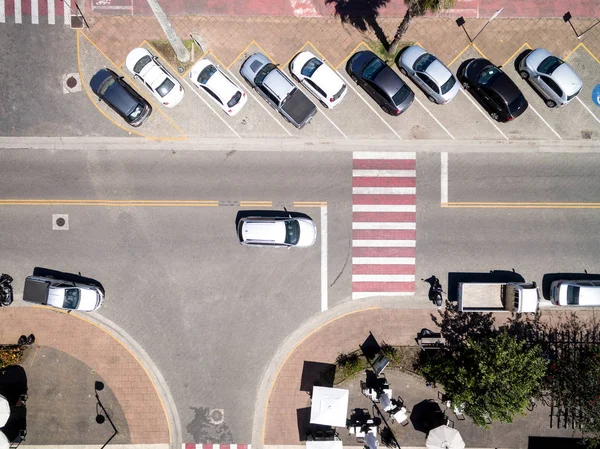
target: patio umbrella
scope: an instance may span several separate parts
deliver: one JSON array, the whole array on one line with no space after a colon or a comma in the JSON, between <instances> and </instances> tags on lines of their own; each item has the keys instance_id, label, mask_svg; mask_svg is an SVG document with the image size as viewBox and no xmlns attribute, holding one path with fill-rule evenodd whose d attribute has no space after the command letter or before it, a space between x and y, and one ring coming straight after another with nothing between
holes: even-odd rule
<instances>
[{"instance_id":1,"label":"patio umbrella","mask_svg":"<svg viewBox=\"0 0 600 449\"><path fill-rule=\"evenodd\" d=\"M426 445L427 449L465 449L465 444L459 432L452 428L444 425L435 428L430 431L426 441Z\"/></svg>"},{"instance_id":2,"label":"patio umbrella","mask_svg":"<svg viewBox=\"0 0 600 449\"><path fill-rule=\"evenodd\" d=\"M0 432L0 449L9 449L10 447L10 443L8 439L5 434L1 431Z\"/></svg>"},{"instance_id":3,"label":"patio umbrella","mask_svg":"<svg viewBox=\"0 0 600 449\"><path fill-rule=\"evenodd\" d=\"M343 449L342 441L336 440L334 441L306 441L306 449Z\"/></svg>"},{"instance_id":4,"label":"patio umbrella","mask_svg":"<svg viewBox=\"0 0 600 449\"><path fill-rule=\"evenodd\" d=\"M0 427L3 427L7 422L10 416L10 406L7 399L4 396L0 395Z\"/></svg>"},{"instance_id":5,"label":"patio umbrella","mask_svg":"<svg viewBox=\"0 0 600 449\"><path fill-rule=\"evenodd\" d=\"M310 422L312 424L317 424L329 426L345 427L348 407L349 390L343 389L313 386Z\"/></svg>"}]
</instances>

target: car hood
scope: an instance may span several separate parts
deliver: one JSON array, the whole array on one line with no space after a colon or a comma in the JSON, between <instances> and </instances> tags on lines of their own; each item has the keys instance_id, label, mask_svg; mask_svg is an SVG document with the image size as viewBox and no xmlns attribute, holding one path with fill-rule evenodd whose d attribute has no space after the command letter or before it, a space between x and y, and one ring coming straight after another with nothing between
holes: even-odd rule
<instances>
[{"instance_id":1,"label":"car hood","mask_svg":"<svg viewBox=\"0 0 600 449\"><path fill-rule=\"evenodd\" d=\"M313 245L315 243L317 236L317 228L315 223L311 220L301 218L297 218L300 228L300 236L298 241L297 246L304 247Z\"/></svg>"},{"instance_id":2,"label":"car hood","mask_svg":"<svg viewBox=\"0 0 600 449\"><path fill-rule=\"evenodd\" d=\"M292 61L290 65L293 69L299 73L306 62L316 56L311 53L307 51L306 51L298 53L296 56Z\"/></svg>"},{"instance_id":3,"label":"car hood","mask_svg":"<svg viewBox=\"0 0 600 449\"><path fill-rule=\"evenodd\" d=\"M404 49L401 55L400 61L403 66L412 69L414 64L418 57L427 52L424 49L417 45L413 45L408 47Z\"/></svg>"},{"instance_id":4,"label":"car hood","mask_svg":"<svg viewBox=\"0 0 600 449\"><path fill-rule=\"evenodd\" d=\"M101 297L100 297L99 293L94 290L86 289L80 289L80 298L79 305L77 310L84 311L92 311L96 309L100 305L100 301Z\"/></svg>"},{"instance_id":5,"label":"car hood","mask_svg":"<svg viewBox=\"0 0 600 449\"><path fill-rule=\"evenodd\" d=\"M92 90L95 94L98 94L98 91L102 83L108 78L110 78L114 76L112 74L109 70L105 69L101 69L91 78L90 82L90 86Z\"/></svg>"}]
</instances>

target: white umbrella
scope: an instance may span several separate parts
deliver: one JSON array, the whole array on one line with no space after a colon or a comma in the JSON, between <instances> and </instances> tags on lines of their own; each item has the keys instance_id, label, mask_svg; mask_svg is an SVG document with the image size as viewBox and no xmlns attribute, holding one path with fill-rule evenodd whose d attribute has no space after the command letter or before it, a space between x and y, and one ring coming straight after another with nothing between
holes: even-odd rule
<instances>
[{"instance_id":1,"label":"white umbrella","mask_svg":"<svg viewBox=\"0 0 600 449\"><path fill-rule=\"evenodd\" d=\"M340 389L324 387L319 387L315 386L313 389L311 409L310 423L324 425L342 427L346 427L346 421L348 406L349 391L345 389Z\"/></svg>"},{"instance_id":2,"label":"white umbrella","mask_svg":"<svg viewBox=\"0 0 600 449\"><path fill-rule=\"evenodd\" d=\"M465 449L465 444L458 430L452 428L445 425L433 429L430 431L426 441L426 445L427 449Z\"/></svg>"},{"instance_id":3,"label":"white umbrella","mask_svg":"<svg viewBox=\"0 0 600 449\"><path fill-rule=\"evenodd\" d=\"M3 427L7 422L10 416L10 406L7 400L4 396L0 395L0 427Z\"/></svg>"},{"instance_id":4,"label":"white umbrella","mask_svg":"<svg viewBox=\"0 0 600 449\"><path fill-rule=\"evenodd\" d=\"M342 441L336 440L334 441L306 441L306 449L343 449Z\"/></svg>"},{"instance_id":5,"label":"white umbrella","mask_svg":"<svg viewBox=\"0 0 600 449\"><path fill-rule=\"evenodd\" d=\"M10 447L10 443L8 439L5 434L1 431L0 432L0 449L9 449Z\"/></svg>"}]
</instances>

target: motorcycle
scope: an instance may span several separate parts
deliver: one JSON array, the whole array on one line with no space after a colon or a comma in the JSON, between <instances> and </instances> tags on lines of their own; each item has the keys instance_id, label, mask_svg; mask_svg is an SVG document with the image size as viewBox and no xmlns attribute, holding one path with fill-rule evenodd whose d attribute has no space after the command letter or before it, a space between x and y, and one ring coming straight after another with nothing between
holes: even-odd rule
<instances>
[{"instance_id":1,"label":"motorcycle","mask_svg":"<svg viewBox=\"0 0 600 449\"><path fill-rule=\"evenodd\" d=\"M429 298L438 308L442 308L443 300L442 294L444 293L441 285L438 278L434 276L429 292Z\"/></svg>"},{"instance_id":2,"label":"motorcycle","mask_svg":"<svg viewBox=\"0 0 600 449\"><path fill-rule=\"evenodd\" d=\"M0 276L0 307L3 307L11 305L13 301L13 291L11 283L12 283L13 279L10 275L3 273Z\"/></svg>"}]
</instances>

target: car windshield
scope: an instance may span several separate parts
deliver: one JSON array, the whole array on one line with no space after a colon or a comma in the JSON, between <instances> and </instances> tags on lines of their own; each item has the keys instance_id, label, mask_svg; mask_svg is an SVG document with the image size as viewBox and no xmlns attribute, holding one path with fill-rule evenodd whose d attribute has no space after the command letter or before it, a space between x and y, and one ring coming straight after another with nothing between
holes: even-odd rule
<instances>
[{"instance_id":1,"label":"car windshield","mask_svg":"<svg viewBox=\"0 0 600 449\"><path fill-rule=\"evenodd\" d=\"M370 62L366 65L361 75L366 79L373 81L380 72L386 67L385 63L378 58L375 58Z\"/></svg>"},{"instance_id":2,"label":"car windshield","mask_svg":"<svg viewBox=\"0 0 600 449\"><path fill-rule=\"evenodd\" d=\"M488 66L483 70L479 73L477 81L480 85L491 85L497 77L501 75L502 72L496 67L492 66Z\"/></svg>"},{"instance_id":3,"label":"car windshield","mask_svg":"<svg viewBox=\"0 0 600 449\"><path fill-rule=\"evenodd\" d=\"M262 85L262 83L265 78L272 70L276 69L276 65L272 63L268 63L260 70L257 73L254 80L256 85Z\"/></svg>"},{"instance_id":4,"label":"car windshield","mask_svg":"<svg viewBox=\"0 0 600 449\"><path fill-rule=\"evenodd\" d=\"M399 105L406 99L409 94L410 91L407 85L404 85L400 90L393 95L392 100L395 105Z\"/></svg>"},{"instance_id":5,"label":"car windshield","mask_svg":"<svg viewBox=\"0 0 600 449\"><path fill-rule=\"evenodd\" d=\"M298 243L300 235L300 226L297 220L291 219L293 220L286 220L285 224L286 226L286 237L285 242L286 244L295 245Z\"/></svg>"},{"instance_id":6,"label":"car windshield","mask_svg":"<svg viewBox=\"0 0 600 449\"><path fill-rule=\"evenodd\" d=\"M143 110L143 106L140 104L138 104L134 110L128 117L130 121L132 121L139 117L142 114Z\"/></svg>"},{"instance_id":7,"label":"car windshield","mask_svg":"<svg viewBox=\"0 0 600 449\"><path fill-rule=\"evenodd\" d=\"M433 55L426 53L417 58L417 59L414 64L414 70L422 72L425 72L427 68L430 64L436 60L436 59Z\"/></svg>"},{"instance_id":8,"label":"car windshield","mask_svg":"<svg viewBox=\"0 0 600 449\"><path fill-rule=\"evenodd\" d=\"M579 303L579 296L580 288L576 286L568 286L567 291L567 304L570 305L578 305Z\"/></svg>"},{"instance_id":9,"label":"car windshield","mask_svg":"<svg viewBox=\"0 0 600 449\"><path fill-rule=\"evenodd\" d=\"M442 94L446 94L448 92L452 89L456 82L456 78L453 76L452 76L441 86L441 90Z\"/></svg>"},{"instance_id":10,"label":"car windshield","mask_svg":"<svg viewBox=\"0 0 600 449\"><path fill-rule=\"evenodd\" d=\"M138 60L134 66L133 71L134 69L134 73L139 74L141 71L152 59L149 55L146 55L142 57L142 58Z\"/></svg>"},{"instance_id":11,"label":"car windshield","mask_svg":"<svg viewBox=\"0 0 600 449\"><path fill-rule=\"evenodd\" d=\"M304 76L311 77L316 70L318 68L322 65L322 61L316 58L312 58L307 62L305 64L302 68L301 73Z\"/></svg>"},{"instance_id":12,"label":"car windshield","mask_svg":"<svg viewBox=\"0 0 600 449\"><path fill-rule=\"evenodd\" d=\"M165 79L165 80L156 90L161 97L163 97L169 93L173 88L176 85L168 78Z\"/></svg>"},{"instance_id":13,"label":"car windshield","mask_svg":"<svg viewBox=\"0 0 600 449\"><path fill-rule=\"evenodd\" d=\"M238 92L236 92L234 96L230 99L228 103L227 102L228 107L232 107L239 103L240 100L242 96L242 94L239 90Z\"/></svg>"},{"instance_id":14,"label":"car windshield","mask_svg":"<svg viewBox=\"0 0 600 449\"><path fill-rule=\"evenodd\" d=\"M539 72L544 74L551 75L559 66L563 64L563 61L558 58L554 56L549 56L542 61L539 66L538 69Z\"/></svg>"},{"instance_id":15,"label":"car windshield","mask_svg":"<svg viewBox=\"0 0 600 449\"><path fill-rule=\"evenodd\" d=\"M79 303L80 293L79 289L75 288L66 288L65 291L65 297L63 307L66 309L77 309Z\"/></svg>"},{"instance_id":16,"label":"car windshield","mask_svg":"<svg viewBox=\"0 0 600 449\"><path fill-rule=\"evenodd\" d=\"M115 83L115 79L111 77L109 77L100 85L98 93L100 96L104 96L110 87L111 86Z\"/></svg>"},{"instance_id":17,"label":"car windshield","mask_svg":"<svg viewBox=\"0 0 600 449\"><path fill-rule=\"evenodd\" d=\"M209 65L203 69L198 76L197 80L199 84L205 85L212 76L217 71L216 67L212 65Z\"/></svg>"}]
</instances>

